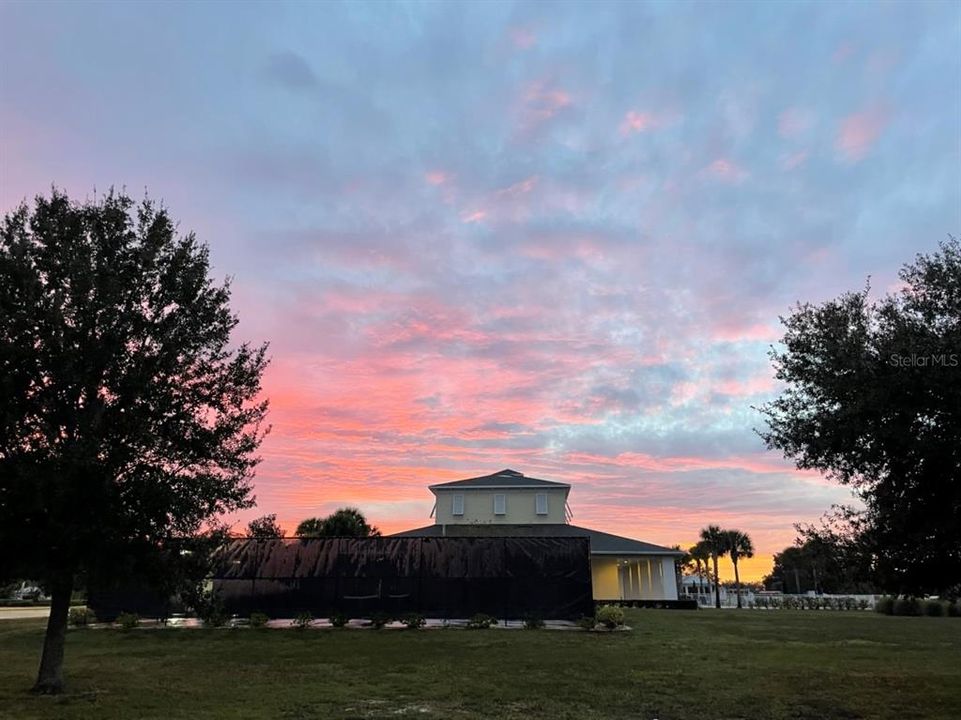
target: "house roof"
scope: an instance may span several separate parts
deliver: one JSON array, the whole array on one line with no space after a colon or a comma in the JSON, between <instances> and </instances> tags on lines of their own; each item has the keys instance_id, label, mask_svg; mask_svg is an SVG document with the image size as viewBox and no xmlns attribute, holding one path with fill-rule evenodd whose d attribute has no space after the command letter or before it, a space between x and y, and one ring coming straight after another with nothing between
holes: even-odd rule
<instances>
[{"instance_id":1,"label":"house roof","mask_svg":"<svg viewBox=\"0 0 961 720\"><path fill-rule=\"evenodd\" d=\"M590 538L591 554L608 555L683 555L678 551L646 542L567 524L544 524L465 524L431 525L394 534L393 537L509 537L524 536L547 537L586 537Z\"/></svg>"},{"instance_id":2,"label":"house roof","mask_svg":"<svg viewBox=\"0 0 961 720\"><path fill-rule=\"evenodd\" d=\"M493 474L432 485L428 488L432 490L442 489L503 488L547 488L552 487L569 489L570 485L557 482L528 477L521 473L508 468Z\"/></svg>"}]
</instances>

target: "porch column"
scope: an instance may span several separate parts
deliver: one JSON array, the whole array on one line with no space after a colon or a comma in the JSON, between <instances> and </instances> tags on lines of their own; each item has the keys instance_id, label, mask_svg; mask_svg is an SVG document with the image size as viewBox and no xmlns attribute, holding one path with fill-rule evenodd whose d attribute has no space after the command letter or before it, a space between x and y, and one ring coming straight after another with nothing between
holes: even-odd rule
<instances>
[{"instance_id":1,"label":"porch column","mask_svg":"<svg viewBox=\"0 0 961 720\"><path fill-rule=\"evenodd\" d=\"M673 557L665 557L661 559L661 577L662 593L661 598L667 600L678 600L677 592L675 563Z\"/></svg>"}]
</instances>

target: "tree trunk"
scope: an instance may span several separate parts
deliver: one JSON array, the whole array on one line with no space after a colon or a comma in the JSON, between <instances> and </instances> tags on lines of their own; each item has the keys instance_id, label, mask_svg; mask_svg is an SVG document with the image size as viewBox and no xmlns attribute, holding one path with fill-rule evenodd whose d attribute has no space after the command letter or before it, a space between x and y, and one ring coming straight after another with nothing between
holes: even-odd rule
<instances>
[{"instance_id":1,"label":"tree trunk","mask_svg":"<svg viewBox=\"0 0 961 720\"><path fill-rule=\"evenodd\" d=\"M37 679L33 689L34 694L58 694L64 690L63 669L64 648L73 580L70 575L55 580L51 587L51 604Z\"/></svg>"},{"instance_id":2,"label":"tree trunk","mask_svg":"<svg viewBox=\"0 0 961 720\"><path fill-rule=\"evenodd\" d=\"M718 561L718 556L716 553L712 555L713 560L714 576L715 598L715 605L716 609L720 609L721 605L720 603Z\"/></svg>"},{"instance_id":3,"label":"tree trunk","mask_svg":"<svg viewBox=\"0 0 961 720\"><path fill-rule=\"evenodd\" d=\"M737 608L742 608L741 589L739 578L739 574L737 560L732 560L733 566L734 568L737 598Z\"/></svg>"}]
</instances>

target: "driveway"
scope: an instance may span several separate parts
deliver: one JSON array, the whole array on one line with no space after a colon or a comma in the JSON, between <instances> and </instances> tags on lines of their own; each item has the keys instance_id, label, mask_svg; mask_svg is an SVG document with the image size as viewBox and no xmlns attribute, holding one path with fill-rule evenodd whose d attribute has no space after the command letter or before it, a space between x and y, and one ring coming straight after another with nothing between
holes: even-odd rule
<instances>
[{"instance_id":1,"label":"driveway","mask_svg":"<svg viewBox=\"0 0 961 720\"><path fill-rule=\"evenodd\" d=\"M36 606L32 607L0 607L0 620L17 619L46 618L49 614L49 607L45 606Z\"/></svg>"}]
</instances>

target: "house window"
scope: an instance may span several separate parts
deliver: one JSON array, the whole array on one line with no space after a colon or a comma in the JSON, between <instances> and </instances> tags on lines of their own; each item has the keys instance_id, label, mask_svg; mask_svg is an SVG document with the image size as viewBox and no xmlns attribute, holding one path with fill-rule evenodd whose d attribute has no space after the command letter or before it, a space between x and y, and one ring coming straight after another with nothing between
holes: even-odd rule
<instances>
[{"instance_id":1,"label":"house window","mask_svg":"<svg viewBox=\"0 0 961 720\"><path fill-rule=\"evenodd\" d=\"M493 510L495 515L506 515L506 494L495 494L493 500Z\"/></svg>"},{"instance_id":2,"label":"house window","mask_svg":"<svg viewBox=\"0 0 961 720\"><path fill-rule=\"evenodd\" d=\"M548 515L548 502L546 493L537 493L535 498L536 514L539 515Z\"/></svg>"},{"instance_id":3,"label":"house window","mask_svg":"<svg viewBox=\"0 0 961 720\"><path fill-rule=\"evenodd\" d=\"M459 516L464 516L464 494L454 494L452 498L452 515Z\"/></svg>"}]
</instances>

